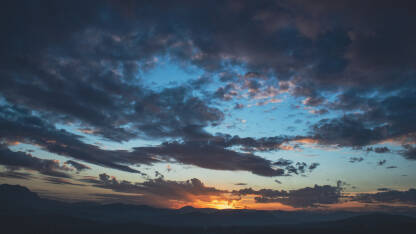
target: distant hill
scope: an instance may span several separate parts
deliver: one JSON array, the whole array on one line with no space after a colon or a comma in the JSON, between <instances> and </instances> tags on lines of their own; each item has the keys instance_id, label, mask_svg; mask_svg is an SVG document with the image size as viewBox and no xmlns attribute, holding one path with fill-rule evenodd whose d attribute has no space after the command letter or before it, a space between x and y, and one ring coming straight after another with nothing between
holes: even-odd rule
<instances>
[{"instance_id":1,"label":"distant hill","mask_svg":"<svg viewBox=\"0 0 416 234\"><path fill-rule=\"evenodd\" d=\"M3 233L150 233L283 233L390 233L400 230L400 233L416 233L416 219L410 216L379 213L370 214L346 212L294 212L247 210L229 210L201 209L188 206L177 210L171 209L163 209L142 205L133 205L117 203L113 204L102 204L89 202L75 203L69 203L40 198L37 194L22 186L0 184L0 229L8 231Z\"/></svg>"},{"instance_id":2,"label":"distant hill","mask_svg":"<svg viewBox=\"0 0 416 234\"><path fill-rule=\"evenodd\" d=\"M31 201L38 200L41 198L35 193L30 191L30 190L25 187L19 185L15 185L3 184L1 185L0 186L0 200L3 201L8 201L12 202L17 201L20 199L25 200L29 200Z\"/></svg>"}]
</instances>

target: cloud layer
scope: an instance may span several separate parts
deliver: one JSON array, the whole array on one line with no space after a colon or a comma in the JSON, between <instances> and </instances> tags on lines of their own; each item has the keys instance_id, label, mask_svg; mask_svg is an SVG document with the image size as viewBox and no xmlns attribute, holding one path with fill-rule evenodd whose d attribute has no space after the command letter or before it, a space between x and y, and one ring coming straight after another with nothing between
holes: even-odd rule
<instances>
[{"instance_id":1,"label":"cloud layer","mask_svg":"<svg viewBox=\"0 0 416 234\"><path fill-rule=\"evenodd\" d=\"M408 24L416 21L414 1L326 1L240 1L228 0L212 2L179 0L174 2L152 1L41 1L22 0L5 2L0 10L0 25L3 31L0 42L0 164L8 169L0 174L4 178L30 178L15 168L35 171L50 177L49 183L70 185L74 173L92 172L91 164L149 177L140 166L152 166L158 163L172 163L222 171L244 171L262 177L305 176L326 162L304 162L286 158L285 152L303 150L311 144L371 152L386 156L398 154L404 159L414 161L416 157L416 64L416 33ZM245 115L253 109L273 105L272 110L289 100L293 102L278 113L303 110L313 117L295 123L303 130L292 135L276 134L265 136L257 129L234 131L224 127L232 118L246 125ZM185 182L170 181L160 178L144 182L139 185L108 178L103 174L96 186L119 192L136 192L159 196L166 186L175 191L169 199L189 198L200 195L219 196L225 192L207 187L198 178ZM258 203L278 202L296 207L311 207L317 204L333 204L340 201L340 186L316 185L291 191L243 190L234 194L255 196ZM168 72L161 79L172 82L161 87L154 85L147 75L167 61L185 71L194 69L201 72L201 77L184 80ZM62 163L13 148L19 142L68 159ZM382 201L392 191L375 196L365 195L356 199ZM349 157L351 163L362 162L364 157ZM117 145L128 144L126 148L107 147L106 143ZM264 115L254 121L268 124ZM383 166L388 160L379 158L377 165ZM135 140L147 142L136 146ZM294 127L282 126L286 129L296 131Z\"/></svg>"}]
</instances>

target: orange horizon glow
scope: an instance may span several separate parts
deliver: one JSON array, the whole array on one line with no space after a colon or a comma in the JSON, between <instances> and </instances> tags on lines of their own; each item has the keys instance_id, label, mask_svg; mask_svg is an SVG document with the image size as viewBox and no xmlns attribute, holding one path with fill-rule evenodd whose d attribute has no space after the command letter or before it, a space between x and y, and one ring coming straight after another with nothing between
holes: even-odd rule
<instances>
[{"instance_id":1,"label":"orange horizon glow","mask_svg":"<svg viewBox=\"0 0 416 234\"><path fill-rule=\"evenodd\" d=\"M197 208L210 208L222 210L225 209L240 209L263 210L277 210L290 211L301 210L298 208L296 208L276 202L272 203L256 203L254 199L255 196L251 195L248 195L245 197L237 199L233 198L228 199L223 197L214 197L210 199L212 200L206 199L197 199L191 202L185 203L179 203L173 204L170 208L178 209L187 206L191 206Z\"/></svg>"}]
</instances>

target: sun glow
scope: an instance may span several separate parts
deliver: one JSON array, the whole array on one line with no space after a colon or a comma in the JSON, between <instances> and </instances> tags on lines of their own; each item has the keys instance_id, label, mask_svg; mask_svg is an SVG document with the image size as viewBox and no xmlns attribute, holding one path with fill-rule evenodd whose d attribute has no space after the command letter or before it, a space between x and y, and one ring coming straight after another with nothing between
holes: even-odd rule
<instances>
[{"instance_id":1,"label":"sun glow","mask_svg":"<svg viewBox=\"0 0 416 234\"><path fill-rule=\"evenodd\" d=\"M208 202L199 201L193 204L192 205L192 206L200 208L205 208L224 209L236 209L235 201L221 200L220 200L215 199Z\"/></svg>"},{"instance_id":2,"label":"sun glow","mask_svg":"<svg viewBox=\"0 0 416 234\"><path fill-rule=\"evenodd\" d=\"M211 201L211 203L213 207L213 208L220 209L232 209L234 208L233 203L225 200L215 200Z\"/></svg>"}]
</instances>

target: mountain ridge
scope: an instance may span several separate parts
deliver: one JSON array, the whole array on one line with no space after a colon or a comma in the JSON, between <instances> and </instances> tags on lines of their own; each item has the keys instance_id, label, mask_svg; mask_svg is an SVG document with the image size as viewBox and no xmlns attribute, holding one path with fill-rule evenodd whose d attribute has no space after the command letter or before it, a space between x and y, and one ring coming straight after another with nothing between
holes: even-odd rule
<instances>
[{"instance_id":1,"label":"mountain ridge","mask_svg":"<svg viewBox=\"0 0 416 234\"><path fill-rule=\"evenodd\" d=\"M103 204L87 202L82 203L69 203L42 198L25 187L17 185L0 185L0 215L5 220L22 219L26 220L32 217L45 217L45 219L56 219L65 226L66 219L75 220L80 224L93 227L97 225L138 225L179 228L184 227L194 228L203 227L280 227L297 229L299 227L317 229L324 227L329 228L335 228L341 226L355 227L366 225L376 229L380 220L383 224L394 223L392 224L416 225L416 218L403 215L399 216L385 213L324 212L318 213L295 211L297 212L249 210L219 210L208 208L197 208L190 206L186 206L179 209L171 209L157 208L145 205L134 205L121 203ZM17 201L23 198L29 198L24 201Z\"/></svg>"}]
</instances>

